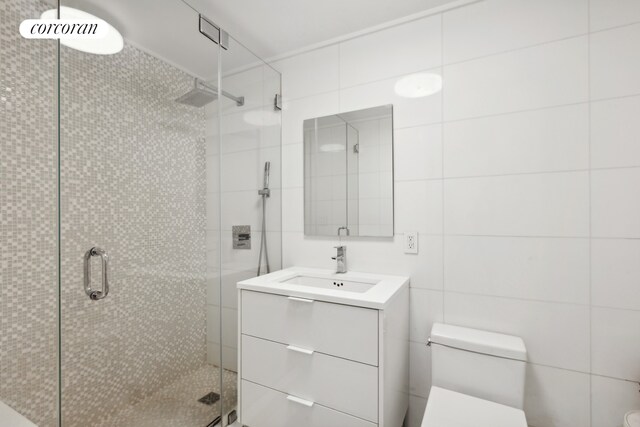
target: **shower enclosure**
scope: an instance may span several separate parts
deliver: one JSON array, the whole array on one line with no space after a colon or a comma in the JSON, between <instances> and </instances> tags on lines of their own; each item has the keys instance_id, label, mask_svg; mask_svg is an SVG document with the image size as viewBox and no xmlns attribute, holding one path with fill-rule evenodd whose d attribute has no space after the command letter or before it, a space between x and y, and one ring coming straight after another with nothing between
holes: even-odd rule
<instances>
[{"instance_id":1,"label":"shower enclosure","mask_svg":"<svg viewBox=\"0 0 640 427\"><path fill-rule=\"evenodd\" d=\"M281 267L280 145L280 111L273 105L281 86L279 73L222 30L213 41L215 11L205 9L206 2L174 0L113 0L107 3L96 0L0 0L0 402L40 426L143 426L202 427L230 423L236 403L237 335L236 281L255 276L263 228L268 241L271 269ZM119 28L125 39L124 48L114 55L96 55L75 50L51 40L24 40L18 32L19 22L63 5L92 13ZM264 162L270 162L270 194L265 225L262 221L262 201L256 191L262 189ZM251 226L251 249L233 249L233 225Z\"/></svg>"}]
</instances>

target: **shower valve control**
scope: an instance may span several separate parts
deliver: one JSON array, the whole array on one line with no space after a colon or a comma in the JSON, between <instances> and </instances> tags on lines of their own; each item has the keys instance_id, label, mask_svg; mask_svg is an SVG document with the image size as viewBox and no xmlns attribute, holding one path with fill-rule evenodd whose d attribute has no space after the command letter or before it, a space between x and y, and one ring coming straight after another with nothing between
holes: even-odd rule
<instances>
[{"instance_id":1,"label":"shower valve control","mask_svg":"<svg viewBox=\"0 0 640 427\"><path fill-rule=\"evenodd\" d=\"M243 225L241 226L232 226L233 242L233 249L251 249L251 229L250 225Z\"/></svg>"}]
</instances>

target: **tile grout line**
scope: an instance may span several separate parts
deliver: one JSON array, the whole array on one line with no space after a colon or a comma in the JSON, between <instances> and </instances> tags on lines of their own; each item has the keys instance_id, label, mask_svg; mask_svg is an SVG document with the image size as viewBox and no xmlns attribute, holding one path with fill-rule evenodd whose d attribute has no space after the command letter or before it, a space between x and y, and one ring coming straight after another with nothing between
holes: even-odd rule
<instances>
[{"instance_id":1,"label":"tile grout line","mask_svg":"<svg viewBox=\"0 0 640 427\"><path fill-rule=\"evenodd\" d=\"M441 265L442 271L442 322L446 324L445 296L446 288L445 265L445 209L445 190L444 179L441 183L441 225L442 241L441 245L442 255ZM441 59L440 57L441 66L440 70L443 81L444 79L444 51L445 47L444 38L444 13L441 13L440 18L441 27L440 30ZM444 177L445 173L445 126L441 125L441 136L440 140L441 146L441 176ZM444 103L445 98L444 93L446 89L446 85L443 86L440 96L441 119L444 119Z\"/></svg>"},{"instance_id":2,"label":"tile grout line","mask_svg":"<svg viewBox=\"0 0 640 427\"><path fill-rule=\"evenodd\" d=\"M587 112L588 133L587 138L587 143L588 153L587 157L588 163L588 177L587 177L589 193L588 194L588 221L589 227L588 232L589 236L588 245L588 261L589 287L588 298L589 306L588 308L589 336L589 426L593 426L593 379L592 375L593 369L593 334L592 315L593 305L592 296L593 292L592 265L592 185L592 117L591 68L591 44L592 40L591 27L591 4L590 0L587 4L587 94L588 101Z\"/></svg>"}]
</instances>

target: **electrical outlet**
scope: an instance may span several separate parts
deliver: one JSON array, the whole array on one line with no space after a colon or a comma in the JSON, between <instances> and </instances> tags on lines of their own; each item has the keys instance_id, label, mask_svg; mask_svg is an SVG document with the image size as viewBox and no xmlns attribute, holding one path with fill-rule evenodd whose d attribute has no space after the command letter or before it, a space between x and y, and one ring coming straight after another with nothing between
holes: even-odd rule
<instances>
[{"instance_id":1,"label":"electrical outlet","mask_svg":"<svg viewBox=\"0 0 640 427\"><path fill-rule=\"evenodd\" d=\"M418 252L418 232L404 232L404 253L417 254Z\"/></svg>"}]
</instances>

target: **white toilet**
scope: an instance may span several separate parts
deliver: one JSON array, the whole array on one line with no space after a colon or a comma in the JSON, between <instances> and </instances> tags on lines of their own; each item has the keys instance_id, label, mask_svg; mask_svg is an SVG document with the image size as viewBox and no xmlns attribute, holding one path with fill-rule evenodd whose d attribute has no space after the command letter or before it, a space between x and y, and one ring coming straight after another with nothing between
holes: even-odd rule
<instances>
[{"instance_id":1,"label":"white toilet","mask_svg":"<svg viewBox=\"0 0 640 427\"><path fill-rule=\"evenodd\" d=\"M523 340L518 337L449 325L435 323L429 340L432 351L432 385L421 427L527 427L523 406L526 362L526 350Z\"/></svg>"}]
</instances>

